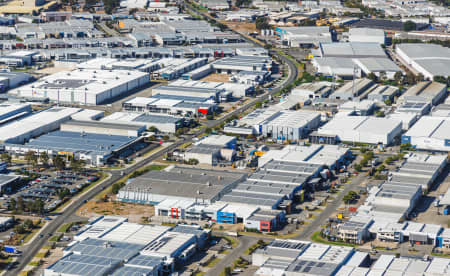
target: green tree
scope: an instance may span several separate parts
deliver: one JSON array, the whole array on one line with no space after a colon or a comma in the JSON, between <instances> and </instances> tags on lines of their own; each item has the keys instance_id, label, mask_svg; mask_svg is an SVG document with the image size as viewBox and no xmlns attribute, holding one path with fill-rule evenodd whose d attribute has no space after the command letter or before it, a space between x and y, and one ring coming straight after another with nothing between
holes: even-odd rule
<instances>
[{"instance_id":1,"label":"green tree","mask_svg":"<svg viewBox=\"0 0 450 276\"><path fill-rule=\"evenodd\" d=\"M394 75L394 80L398 83L400 83L403 77L403 76L402 72L398 71L400 72L396 72Z\"/></svg>"},{"instance_id":2,"label":"green tree","mask_svg":"<svg viewBox=\"0 0 450 276\"><path fill-rule=\"evenodd\" d=\"M26 233L26 229L25 229L24 225L20 224L15 226L14 225L14 229L13 227L15 233L20 234L22 234Z\"/></svg>"},{"instance_id":3,"label":"green tree","mask_svg":"<svg viewBox=\"0 0 450 276\"><path fill-rule=\"evenodd\" d=\"M232 275L232 271L231 267L225 267L223 274L226 276L230 276Z\"/></svg>"},{"instance_id":4,"label":"green tree","mask_svg":"<svg viewBox=\"0 0 450 276\"><path fill-rule=\"evenodd\" d=\"M25 209L25 204L22 197L18 197L17 200L17 211L23 212Z\"/></svg>"},{"instance_id":5,"label":"green tree","mask_svg":"<svg viewBox=\"0 0 450 276\"><path fill-rule=\"evenodd\" d=\"M2 161L7 163L9 166L11 163L12 158L11 155L5 152L6 153L2 153L0 157Z\"/></svg>"},{"instance_id":6,"label":"green tree","mask_svg":"<svg viewBox=\"0 0 450 276\"><path fill-rule=\"evenodd\" d=\"M59 170L64 170L66 166L66 165L65 161L60 157L62 156L56 155L57 156L53 157L52 161L54 166Z\"/></svg>"},{"instance_id":7,"label":"green tree","mask_svg":"<svg viewBox=\"0 0 450 276\"><path fill-rule=\"evenodd\" d=\"M269 19L266 17L260 17L256 19L256 28L259 30L267 29L271 29L271 25L269 23Z\"/></svg>"},{"instance_id":8,"label":"green tree","mask_svg":"<svg viewBox=\"0 0 450 276\"><path fill-rule=\"evenodd\" d=\"M191 165L195 165L199 164L199 161L196 159L192 158L188 160L187 163L187 164Z\"/></svg>"},{"instance_id":9,"label":"green tree","mask_svg":"<svg viewBox=\"0 0 450 276\"><path fill-rule=\"evenodd\" d=\"M416 30L417 28L417 27L416 23L410 20L409 20L403 23L403 30L407 32Z\"/></svg>"},{"instance_id":10,"label":"green tree","mask_svg":"<svg viewBox=\"0 0 450 276\"><path fill-rule=\"evenodd\" d=\"M80 159L72 158L70 161L70 167L73 171L78 172L80 172L83 168L85 165L85 161Z\"/></svg>"},{"instance_id":11,"label":"green tree","mask_svg":"<svg viewBox=\"0 0 450 276\"><path fill-rule=\"evenodd\" d=\"M369 79L373 81L376 81L377 79L376 75L372 72L368 74L367 77Z\"/></svg>"},{"instance_id":12,"label":"green tree","mask_svg":"<svg viewBox=\"0 0 450 276\"><path fill-rule=\"evenodd\" d=\"M17 207L17 203L15 199L13 198L12 197L9 203L9 210L14 211L15 211Z\"/></svg>"},{"instance_id":13,"label":"green tree","mask_svg":"<svg viewBox=\"0 0 450 276\"><path fill-rule=\"evenodd\" d=\"M149 127L148 131L150 132L157 133L160 131L154 126L150 126L152 127Z\"/></svg>"},{"instance_id":14,"label":"green tree","mask_svg":"<svg viewBox=\"0 0 450 276\"><path fill-rule=\"evenodd\" d=\"M34 201L32 207L32 211L35 213L43 215L45 211L45 203L40 199L38 199Z\"/></svg>"},{"instance_id":15,"label":"green tree","mask_svg":"<svg viewBox=\"0 0 450 276\"><path fill-rule=\"evenodd\" d=\"M28 151L25 155L24 157L27 163L28 164L30 165L36 157L35 152L33 151Z\"/></svg>"},{"instance_id":16,"label":"green tree","mask_svg":"<svg viewBox=\"0 0 450 276\"><path fill-rule=\"evenodd\" d=\"M359 164L355 164L354 167L357 172L360 172L362 170L362 166Z\"/></svg>"},{"instance_id":17,"label":"green tree","mask_svg":"<svg viewBox=\"0 0 450 276\"><path fill-rule=\"evenodd\" d=\"M32 230L34 227L33 221L29 219L26 219L24 222L24 227L29 230Z\"/></svg>"},{"instance_id":18,"label":"green tree","mask_svg":"<svg viewBox=\"0 0 450 276\"><path fill-rule=\"evenodd\" d=\"M257 108L261 108L263 104L261 101L257 101L259 102L256 102L255 107Z\"/></svg>"},{"instance_id":19,"label":"green tree","mask_svg":"<svg viewBox=\"0 0 450 276\"><path fill-rule=\"evenodd\" d=\"M58 198L61 200L70 195L70 192L68 188L65 188L61 189L58 193Z\"/></svg>"},{"instance_id":20,"label":"green tree","mask_svg":"<svg viewBox=\"0 0 450 276\"><path fill-rule=\"evenodd\" d=\"M391 106L392 105L392 101L390 99L386 99L384 102L386 105Z\"/></svg>"},{"instance_id":21,"label":"green tree","mask_svg":"<svg viewBox=\"0 0 450 276\"><path fill-rule=\"evenodd\" d=\"M41 153L39 158L41 162L44 166L45 167L47 167L49 162L49 157L47 153L47 151L46 153L45 151Z\"/></svg>"}]
</instances>

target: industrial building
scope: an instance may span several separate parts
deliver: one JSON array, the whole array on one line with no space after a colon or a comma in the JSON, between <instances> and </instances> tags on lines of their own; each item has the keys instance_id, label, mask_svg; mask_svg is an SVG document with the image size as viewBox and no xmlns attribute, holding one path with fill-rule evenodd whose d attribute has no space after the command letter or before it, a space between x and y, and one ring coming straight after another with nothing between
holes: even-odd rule
<instances>
[{"instance_id":1,"label":"industrial building","mask_svg":"<svg viewBox=\"0 0 450 276\"><path fill-rule=\"evenodd\" d=\"M305 137L313 130L317 128L320 124L320 114L316 112L302 111L283 110L283 111L278 112L269 118L264 121L260 126L261 133L263 136L272 138L274 140L291 140L296 141L301 139Z\"/></svg>"},{"instance_id":2,"label":"industrial building","mask_svg":"<svg viewBox=\"0 0 450 276\"><path fill-rule=\"evenodd\" d=\"M395 111L397 113L410 113L415 114L419 117L423 115L425 115L429 113L431 109L431 103L425 102L418 102L414 101L408 102L409 101L405 101L397 104L397 107Z\"/></svg>"},{"instance_id":3,"label":"industrial building","mask_svg":"<svg viewBox=\"0 0 450 276\"><path fill-rule=\"evenodd\" d=\"M232 189L238 182L243 180L243 174L220 171L217 172L208 170L195 169L180 167L173 167L168 170L160 171L151 171L141 176L134 179L123 188L119 192L117 199L120 201L147 204L157 204L167 199L190 201L191 205L196 201L207 203L213 203L228 191Z\"/></svg>"},{"instance_id":4,"label":"industrial building","mask_svg":"<svg viewBox=\"0 0 450 276\"><path fill-rule=\"evenodd\" d=\"M361 70L356 66L354 61L350 58L344 57L314 57L311 62L318 74L322 74L324 76L331 76L329 77L335 76L339 77L343 79L350 79L357 78L361 77Z\"/></svg>"},{"instance_id":5,"label":"industrial building","mask_svg":"<svg viewBox=\"0 0 450 276\"><path fill-rule=\"evenodd\" d=\"M153 127L157 128L160 132L167 133L175 133L177 129L187 126L186 120L182 117L159 114L150 113L144 114L136 113L116 112L112 114L101 119L101 122L111 123L140 126L144 126L147 128Z\"/></svg>"},{"instance_id":6,"label":"industrial building","mask_svg":"<svg viewBox=\"0 0 450 276\"><path fill-rule=\"evenodd\" d=\"M450 50L449 48L434 44L414 43L402 43L395 46L395 51L401 62L403 62L407 67L411 67L415 71L423 75L427 80L433 80L435 76L439 76L446 77L450 76Z\"/></svg>"},{"instance_id":7,"label":"industrial building","mask_svg":"<svg viewBox=\"0 0 450 276\"><path fill-rule=\"evenodd\" d=\"M366 92L371 88L374 86L374 82L368 79L364 78L360 79L357 79L346 83L335 91L330 96L331 99L346 100L351 100L358 99Z\"/></svg>"},{"instance_id":8,"label":"industrial building","mask_svg":"<svg viewBox=\"0 0 450 276\"><path fill-rule=\"evenodd\" d=\"M180 86L174 85L162 85L152 89L152 96L160 95L179 96L190 97L207 98L213 100L213 102L221 102L221 94L226 92L224 89L198 87Z\"/></svg>"},{"instance_id":9,"label":"industrial building","mask_svg":"<svg viewBox=\"0 0 450 276\"><path fill-rule=\"evenodd\" d=\"M0 127L0 141L7 143L21 144L33 138L57 129L59 128L61 123L70 120L72 115L81 111L83 109L75 108L55 107L36 113L32 115L5 125Z\"/></svg>"},{"instance_id":10,"label":"industrial building","mask_svg":"<svg viewBox=\"0 0 450 276\"><path fill-rule=\"evenodd\" d=\"M57 155L69 157L74 157L78 159L85 160L87 164L98 165L105 165L111 157L129 148L140 140L135 137L119 135L101 134L82 132L76 132L72 131L53 131L38 137L24 144L20 144L6 143L4 149L17 155L24 154L29 151L33 151L38 153L43 152L47 152L49 156L55 156Z\"/></svg>"},{"instance_id":11,"label":"industrial building","mask_svg":"<svg viewBox=\"0 0 450 276\"><path fill-rule=\"evenodd\" d=\"M332 35L328 26L304 26L302 27L277 27L275 32L280 38L283 44L292 47L310 48L318 45L325 42L330 43L332 42Z\"/></svg>"},{"instance_id":12,"label":"industrial building","mask_svg":"<svg viewBox=\"0 0 450 276\"><path fill-rule=\"evenodd\" d=\"M369 229L373 221L370 217L360 217L354 216L347 221L343 223L338 226L338 231L337 236L342 240L349 243L357 244L361 244L368 240L370 236Z\"/></svg>"},{"instance_id":13,"label":"industrial building","mask_svg":"<svg viewBox=\"0 0 450 276\"><path fill-rule=\"evenodd\" d=\"M117 70L113 72L106 70L87 70L79 69L68 72L61 72L42 78L31 84L14 89L8 92L11 95L19 97L32 98L47 98L52 101L60 103L65 103L89 105L98 105L104 103L149 83L149 74L137 71Z\"/></svg>"},{"instance_id":14,"label":"industrial building","mask_svg":"<svg viewBox=\"0 0 450 276\"><path fill-rule=\"evenodd\" d=\"M366 77L367 75L373 74L380 79L393 79L395 74L398 72L403 73L400 67L399 67L391 60L387 58L359 58L353 60L355 64L359 67Z\"/></svg>"},{"instance_id":15,"label":"industrial building","mask_svg":"<svg viewBox=\"0 0 450 276\"><path fill-rule=\"evenodd\" d=\"M201 164L216 165L223 160L226 162L233 162L236 154L235 148L236 144L236 137L223 135L211 135L195 143L191 148L187 149L184 153L184 160L188 162L188 161L193 159L197 160Z\"/></svg>"},{"instance_id":16,"label":"industrial building","mask_svg":"<svg viewBox=\"0 0 450 276\"><path fill-rule=\"evenodd\" d=\"M448 152L450 149L450 117L426 116L422 116L402 137L402 143L404 144L408 143L418 149L424 150L439 151Z\"/></svg>"},{"instance_id":17,"label":"industrial building","mask_svg":"<svg viewBox=\"0 0 450 276\"><path fill-rule=\"evenodd\" d=\"M349 31L348 36L349 42L368 42L377 43L381 45L385 45L386 43L385 33L384 31L379 29L365 28L350 28Z\"/></svg>"},{"instance_id":18,"label":"industrial building","mask_svg":"<svg viewBox=\"0 0 450 276\"><path fill-rule=\"evenodd\" d=\"M436 105L442 101L447 95L447 86L444 84L436 82L430 82L424 81L426 82L421 82L415 85L410 88L398 98L397 103L412 102L421 102L428 103L432 105Z\"/></svg>"},{"instance_id":19,"label":"industrial building","mask_svg":"<svg viewBox=\"0 0 450 276\"><path fill-rule=\"evenodd\" d=\"M368 94L367 99L370 100L381 102L385 102L387 100L393 101L395 96L397 96L400 92L398 88L394 86L384 85L377 85L375 89L372 89L370 93Z\"/></svg>"},{"instance_id":20,"label":"industrial building","mask_svg":"<svg viewBox=\"0 0 450 276\"><path fill-rule=\"evenodd\" d=\"M291 91L291 95L298 96L306 100L308 99L325 98L326 98L333 92L332 83L326 82L315 82L313 83L305 83L298 86Z\"/></svg>"},{"instance_id":21,"label":"industrial building","mask_svg":"<svg viewBox=\"0 0 450 276\"><path fill-rule=\"evenodd\" d=\"M133 275L163 275L173 273L177 265L182 264L206 244L209 238L209 231L193 225L178 225L174 227L170 227L151 225L144 225L133 223L128 223L126 218L106 216L96 218L75 235L75 241L69 244L64 250L62 257L44 270L43 275L47 276L64 275ZM92 235L85 235L89 230Z\"/></svg>"},{"instance_id":22,"label":"industrial building","mask_svg":"<svg viewBox=\"0 0 450 276\"><path fill-rule=\"evenodd\" d=\"M7 193L7 194L10 193L16 189L15 184L18 184L19 180L20 182L20 178L19 176L7 175L0 174L0 191L2 194Z\"/></svg>"},{"instance_id":23,"label":"industrial building","mask_svg":"<svg viewBox=\"0 0 450 276\"><path fill-rule=\"evenodd\" d=\"M25 84L33 80L33 76L29 74L21 72L0 72L0 93L5 91L9 89L12 89Z\"/></svg>"},{"instance_id":24,"label":"industrial building","mask_svg":"<svg viewBox=\"0 0 450 276\"><path fill-rule=\"evenodd\" d=\"M0 125L1 125L13 120L16 120L24 116L28 115L32 112L30 104L16 104L5 102L4 103L0 103Z\"/></svg>"},{"instance_id":25,"label":"industrial building","mask_svg":"<svg viewBox=\"0 0 450 276\"><path fill-rule=\"evenodd\" d=\"M386 58L386 54L385 52L379 43L361 42L349 42L347 43L321 43L318 49L313 49L311 52L314 57L325 57L358 58Z\"/></svg>"},{"instance_id":26,"label":"industrial building","mask_svg":"<svg viewBox=\"0 0 450 276\"><path fill-rule=\"evenodd\" d=\"M270 57L258 56L235 56L231 57L226 57L218 60L212 63L211 64L213 68L216 73L222 73L229 74L238 73L242 71L271 71L272 65L272 60Z\"/></svg>"},{"instance_id":27,"label":"industrial building","mask_svg":"<svg viewBox=\"0 0 450 276\"><path fill-rule=\"evenodd\" d=\"M338 111L339 111L338 116L341 115L362 116L367 116L372 114L376 107L375 102L376 101L367 100L364 100L360 101L347 101L339 106Z\"/></svg>"},{"instance_id":28,"label":"industrial building","mask_svg":"<svg viewBox=\"0 0 450 276\"><path fill-rule=\"evenodd\" d=\"M348 148L334 145L314 145L306 146L289 145L280 150L271 150L267 152L259 158L258 163L260 167L273 160L279 160L290 161L307 162L307 163L320 165L332 169L339 168L346 160L346 158L350 158L351 154Z\"/></svg>"},{"instance_id":29,"label":"industrial building","mask_svg":"<svg viewBox=\"0 0 450 276\"><path fill-rule=\"evenodd\" d=\"M233 97L237 98L254 95L255 89L254 84L250 84L223 82L196 81L190 80L177 80L167 84L170 86L177 86L198 88L210 88L217 89L221 90L223 95L227 94L231 94ZM247 71L242 71L239 73L246 72ZM264 73L262 72L255 72L258 73ZM253 71L249 73L254 73Z\"/></svg>"},{"instance_id":30,"label":"industrial building","mask_svg":"<svg viewBox=\"0 0 450 276\"><path fill-rule=\"evenodd\" d=\"M306 136L311 131L317 128L320 123L320 114L316 112L304 111L283 110L271 109L257 109L238 121L233 122L225 126L224 131L231 133L248 135L249 134L263 135L275 140L298 140Z\"/></svg>"},{"instance_id":31,"label":"industrial building","mask_svg":"<svg viewBox=\"0 0 450 276\"><path fill-rule=\"evenodd\" d=\"M363 116L338 116L333 119L323 126L319 128L317 132L318 136L323 135L337 135L340 141L344 141L360 143L379 144L389 145L393 143L395 138L401 134L402 128L402 123L399 121L395 121L384 118L380 118Z\"/></svg>"},{"instance_id":32,"label":"industrial building","mask_svg":"<svg viewBox=\"0 0 450 276\"><path fill-rule=\"evenodd\" d=\"M199 97L181 96L161 94L158 94L150 98L138 97L126 101L122 104L123 110L127 111L147 113L158 113L191 117L198 117L202 115L212 114L217 108L217 104L212 100L206 97Z\"/></svg>"},{"instance_id":33,"label":"industrial building","mask_svg":"<svg viewBox=\"0 0 450 276\"><path fill-rule=\"evenodd\" d=\"M129 125L112 123L108 123L96 121L83 121L71 120L61 124L60 129L62 131L84 133L103 134L108 135L112 135L133 137L137 137L147 129L143 126Z\"/></svg>"}]
</instances>

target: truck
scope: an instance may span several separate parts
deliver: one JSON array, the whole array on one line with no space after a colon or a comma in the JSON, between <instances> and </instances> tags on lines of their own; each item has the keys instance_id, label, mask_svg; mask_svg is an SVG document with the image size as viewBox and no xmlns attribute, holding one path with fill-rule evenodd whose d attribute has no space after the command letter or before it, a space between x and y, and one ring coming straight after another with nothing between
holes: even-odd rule
<instances>
[{"instance_id":1,"label":"truck","mask_svg":"<svg viewBox=\"0 0 450 276\"><path fill-rule=\"evenodd\" d=\"M16 254L20 252L16 247L8 245L5 245L4 247L4 251L7 253L12 253L12 254L16 253Z\"/></svg>"}]
</instances>

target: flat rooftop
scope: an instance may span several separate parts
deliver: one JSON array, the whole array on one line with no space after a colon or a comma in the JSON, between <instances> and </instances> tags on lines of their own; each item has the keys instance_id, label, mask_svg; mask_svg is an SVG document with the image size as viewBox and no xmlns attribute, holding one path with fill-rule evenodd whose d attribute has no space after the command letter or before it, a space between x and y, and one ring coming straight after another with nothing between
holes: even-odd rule
<instances>
[{"instance_id":1,"label":"flat rooftop","mask_svg":"<svg viewBox=\"0 0 450 276\"><path fill-rule=\"evenodd\" d=\"M175 167L168 171L151 171L134 179L122 189L125 191L137 191L148 190L149 193L161 195L205 199L211 200L227 187L235 183L239 180L243 178L244 174L225 172L212 172L208 170L186 168L180 167Z\"/></svg>"},{"instance_id":2,"label":"flat rooftop","mask_svg":"<svg viewBox=\"0 0 450 276\"><path fill-rule=\"evenodd\" d=\"M106 155L118 150L135 141L135 137L101 134L72 132L66 131L55 131L43 135L29 142L24 145L20 145L20 147L44 150L52 150L57 152L80 153L95 155Z\"/></svg>"}]
</instances>

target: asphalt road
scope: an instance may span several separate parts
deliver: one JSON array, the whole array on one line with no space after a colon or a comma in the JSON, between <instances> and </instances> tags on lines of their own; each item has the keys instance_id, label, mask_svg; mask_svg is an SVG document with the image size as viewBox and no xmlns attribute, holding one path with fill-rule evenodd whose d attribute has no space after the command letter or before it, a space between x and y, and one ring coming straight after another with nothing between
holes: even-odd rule
<instances>
[{"instance_id":1,"label":"asphalt road","mask_svg":"<svg viewBox=\"0 0 450 276\"><path fill-rule=\"evenodd\" d=\"M215 276L220 275L220 274L226 267L231 265L237 258L243 254L245 250L251 246L252 244L256 243L258 239L254 237L245 236L241 236L239 239L239 243L237 247L235 248L222 259L213 267L206 273L206 276Z\"/></svg>"},{"instance_id":2,"label":"asphalt road","mask_svg":"<svg viewBox=\"0 0 450 276\"><path fill-rule=\"evenodd\" d=\"M301 240L309 240L313 233L319 229L321 225L325 224L328 218L338 209L342 202L343 198L349 191L354 190L366 179L365 175L360 174L355 178L353 179L351 183L346 185L343 191L339 193L335 200L328 204L324 210L319 214L317 218L310 223L302 232L302 233L294 239Z\"/></svg>"}]
</instances>

